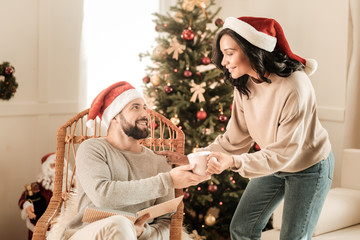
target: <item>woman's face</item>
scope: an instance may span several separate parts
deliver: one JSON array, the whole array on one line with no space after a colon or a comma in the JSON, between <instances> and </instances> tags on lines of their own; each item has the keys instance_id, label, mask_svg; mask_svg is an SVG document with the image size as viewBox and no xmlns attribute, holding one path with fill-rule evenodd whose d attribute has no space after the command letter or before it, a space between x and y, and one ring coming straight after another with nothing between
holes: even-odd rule
<instances>
[{"instance_id":1,"label":"woman's face","mask_svg":"<svg viewBox=\"0 0 360 240\"><path fill-rule=\"evenodd\" d=\"M226 34L221 37L220 42L220 49L223 54L223 58L221 62L222 66L226 67L230 74L233 79L235 79L247 74L252 77L256 78L257 74L252 68L249 60L244 53L240 47L233 38Z\"/></svg>"}]
</instances>

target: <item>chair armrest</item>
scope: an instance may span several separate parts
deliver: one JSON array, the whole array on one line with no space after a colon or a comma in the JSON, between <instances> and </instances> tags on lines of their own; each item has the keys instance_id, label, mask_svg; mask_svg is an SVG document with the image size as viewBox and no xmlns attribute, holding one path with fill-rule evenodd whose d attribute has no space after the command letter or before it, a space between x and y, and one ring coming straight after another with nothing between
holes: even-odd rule
<instances>
[{"instance_id":1,"label":"chair armrest","mask_svg":"<svg viewBox=\"0 0 360 240\"><path fill-rule=\"evenodd\" d=\"M45 240L46 238L46 233L51 223L57 215L59 215L60 211L63 201L61 197L55 198L57 197L53 196L50 201L48 206L46 210L39 220L38 220L34 229L33 236L32 240Z\"/></svg>"},{"instance_id":2,"label":"chair armrest","mask_svg":"<svg viewBox=\"0 0 360 240\"><path fill-rule=\"evenodd\" d=\"M170 228L170 239L182 239L182 235L183 227L182 225L183 221L183 213L184 205L183 201L181 201L178 207L176 212L172 215L171 219ZM183 195L183 193L182 189L175 189L175 197L178 197Z\"/></svg>"}]
</instances>

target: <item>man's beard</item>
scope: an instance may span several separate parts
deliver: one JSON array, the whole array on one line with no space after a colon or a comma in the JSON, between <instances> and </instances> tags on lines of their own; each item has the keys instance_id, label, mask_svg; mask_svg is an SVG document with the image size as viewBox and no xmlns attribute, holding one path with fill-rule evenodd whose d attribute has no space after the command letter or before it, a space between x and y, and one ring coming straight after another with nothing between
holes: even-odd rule
<instances>
[{"instance_id":1,"label":"man's beard","mask_svg":"<svg viewBox=\"0 0 360 240\"><path fill-rule=\"evenodd\" d=\"M133 126L124 118L122 114L120 114L120 119L122 126L124 132L127 136L132 137L137 140L142 139L147 137L149 133L149 129L148 128L142 129L138 128L136 122L137 124L137 121L147 120L147 118L141 118L136 120L134 126Z\"/></svg>"}]
</instances>

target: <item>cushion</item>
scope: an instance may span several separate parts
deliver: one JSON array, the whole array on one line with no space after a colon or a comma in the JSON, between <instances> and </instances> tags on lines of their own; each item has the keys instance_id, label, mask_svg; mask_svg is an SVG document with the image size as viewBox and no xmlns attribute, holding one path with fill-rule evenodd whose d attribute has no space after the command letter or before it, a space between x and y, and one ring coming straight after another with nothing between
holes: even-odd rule
<instances>
[{"instance_id":1,"label":"cushion","mask_svg":"<svg viewBox=\"0 0 360 240\"><path fill-rule=\"evenodd\" d=\"M69 198L66 203L66 208L64 208L65 204L63 202L62 207L60 214L57 218L51 225L52 225L48 235L47 236L47 240L60 240L65 228L70 221L74 218L77 213L77 210L78 198L76 193L71 193Z\"/></svg>"},{"instance_id":2,"label":"cushion","mask_svg":"<svg viewBox=\"0 0 360 240\"><path fill-rule=\"evenodd\" d=\"M360 166L360 149L344 149L342 158L341 175L341 187L353 189L360 190L360 176L359 172Z\"/></svg>"},{"instance_id":3,"label":"cushion","mask_svg":"<svg viewBox=\"0 0 360 240\"><path fill-rule=\"evenodd\" d=\"M341 188L335 188L330 190L325 202L313 235L314 236L333 231L360 223L360 191L351 189ZM280 230L281 226L281 218L283 210L283 201L279 207L275 210L273 218L273 225L274 229Z\"/></svg>"}]
</instances>

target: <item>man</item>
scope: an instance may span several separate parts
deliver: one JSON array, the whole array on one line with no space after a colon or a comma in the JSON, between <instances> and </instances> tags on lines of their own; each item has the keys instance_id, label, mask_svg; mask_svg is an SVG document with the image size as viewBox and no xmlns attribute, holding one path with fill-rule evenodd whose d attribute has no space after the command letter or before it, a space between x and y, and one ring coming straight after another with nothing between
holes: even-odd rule
<instances>
[{"instance_id":1,"label":"man","mask_svg":"<svg viewBox=\"0 0 360 240\"><path fill-rule=\"evenodd\" d=\"M153 220L148 219L149 214L139 218L134 224L126 218L121 216L113 216L89 224L85 224L81 222L85 208L89 206L133 212L174 198L174 188L184 188L208 180L209 176L199 176L191 172L194 166L186 165L172 169L165 157L157 155L147 148L138 143L138 139L148 137L148 117L145 103L141 95L128 82L118 82L103 90L93 101L88 117L87 125L91 127L94 123L94 119L99 116L108 129L107 137L90 139L82 143L78 149L76 158L77 168L76 172L79 198L78 213L66 229L64 233L64 238L73 240L80 239L169 239L170 215L165 215Z\"/></svg>"}]
</instances>

